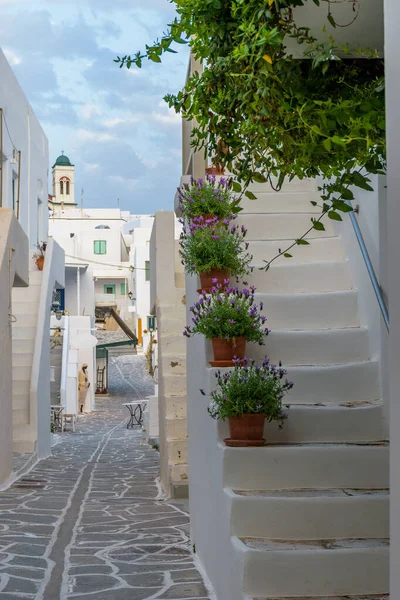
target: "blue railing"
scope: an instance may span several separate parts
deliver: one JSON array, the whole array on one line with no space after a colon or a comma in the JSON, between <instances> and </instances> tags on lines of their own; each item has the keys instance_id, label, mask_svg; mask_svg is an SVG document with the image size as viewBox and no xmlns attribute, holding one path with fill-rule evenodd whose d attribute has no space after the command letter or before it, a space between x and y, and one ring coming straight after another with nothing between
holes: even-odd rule
<instances>
[{"instance_id":1,"label":"blue railing","mask_svg":"<svg viewBox=\"0 0 400 600\"><path fill-rule=\"evenodd\" d=\"M358 222L355 211L349 212L349 214L359 246L367 268L368 272L380 309L387 330L389 331L389 314L384 297L371 260ZM351 201L347 201L347 204L352 207Z\"/></svg>"}]
</instances>

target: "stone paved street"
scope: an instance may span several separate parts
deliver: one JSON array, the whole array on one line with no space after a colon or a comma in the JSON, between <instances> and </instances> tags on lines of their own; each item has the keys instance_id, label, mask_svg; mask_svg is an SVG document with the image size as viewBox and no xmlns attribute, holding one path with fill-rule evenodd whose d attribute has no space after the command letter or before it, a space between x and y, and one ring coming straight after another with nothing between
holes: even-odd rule
<instances>
[{"instance_id":1,"label":"stone paved street","mask_svg":"<svg viewBox=\"0 0 400 600\"><path fill-rule=\"evenodd\" d=\"M0 495L0 600L22 599L65 600L70 598L99 600L208 599L209 595L196 567L189 538L189 518L181 508L163 501L156 480L158 473L158 453L143 442L141 430L126 430L127 410L121 403L153 393L152 383L144 371L144 356L122 356L111 360L110 399L101 400L104 408L79 420L77 433L64 433L51 458L42 461L28 474Z\"/></svg>"}]
</instances>

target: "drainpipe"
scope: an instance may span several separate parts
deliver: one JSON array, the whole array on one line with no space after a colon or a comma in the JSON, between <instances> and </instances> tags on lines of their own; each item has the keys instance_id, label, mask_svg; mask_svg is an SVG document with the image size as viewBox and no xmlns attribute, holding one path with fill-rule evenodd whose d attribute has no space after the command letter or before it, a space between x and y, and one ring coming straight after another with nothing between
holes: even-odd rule
<instances>
[{"instance_id":1,"label":"drainpipe","mask_svg":"<svg viewBox=\"0 0 400 600\"><path fill-rule=\"evenodd\" d=\"M77 315L80 316L80 268L78 265L77 270Z\"/></svg>"}]
</instances>

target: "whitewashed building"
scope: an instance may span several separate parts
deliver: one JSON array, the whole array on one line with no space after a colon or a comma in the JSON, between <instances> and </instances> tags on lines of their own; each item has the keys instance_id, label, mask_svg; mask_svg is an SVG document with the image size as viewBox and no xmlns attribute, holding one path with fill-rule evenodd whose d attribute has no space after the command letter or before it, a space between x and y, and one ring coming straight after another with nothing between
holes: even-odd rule
<instances>
[{"instance_id":1,"label":"whitewashed building","mask_svg":"<svg viewBox=\"0 0 400 600\"><path fill-rule=\"evenodd\" d=\"M12 451L29 453L32 461L49 455L51 450L50 413L50 311L54 287L64 287L64 254L59 245L51 239L47 245L43 272L38 271L33 258L38 243L47 241L48 235L47 185L48 175L48 145L46 136L3 54L0 50L0 273L1 283L0 320L2 351L2 359L0 363L0 398L1 410L0 451L0 486L10 478L13 467Z\"/></svg>"}]
</instances>

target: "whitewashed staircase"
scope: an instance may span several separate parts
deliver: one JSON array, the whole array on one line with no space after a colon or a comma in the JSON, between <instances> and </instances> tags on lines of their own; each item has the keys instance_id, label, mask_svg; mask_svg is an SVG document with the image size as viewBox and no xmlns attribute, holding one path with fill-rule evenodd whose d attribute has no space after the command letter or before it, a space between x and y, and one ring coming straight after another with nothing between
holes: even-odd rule
<instances>
[{"instance_id":1,"label":"whitewashed staircase","mask_svg":"<svg viewBox=\"0 0 400 600\"><path fill-rule=\"evenodd\" d=\"M289 396L288 419L281 432L275 425L266 424L265 435L268 445L262 448L229 448L221 445L225 502L229 516L235 568L242 570L243 597L266 600L288 599L341 600L376 600L388 592L388 531L389 511L388 482L388 448L384 438L378 361L370 359L368 330L360 324L357 290L353 288L341 240L335 233L332 223L327 218L326 233L313 231L311 245L293 248L293 258L279 258L267 273L256 270L246 279L257 287L257 300L262 300L270 329L266 347L249 346L247 355L257 359L267 355L274 361L282 360L295 384ZM309 201L319 199L314 181L292 181L279 195L259 185L251 189L259 199L243 202L244 209L237 221L248 228L248 239L256 268L305 232L315 211ZM211 391L215 385L214 370L209 368L207 390ZM227 436L226 425L221 425L221 437Z\"/></svg>"},{"instance_id":2,"label":"whitewashed staircase","mask_svg":"<svg viewBox=\"0 0 400 600\"><path fill-rule=\"evenodd\" d=\"M16 319L12 326L13 378L13 427L14 451L23 452L35 452L35 444L29 440L30 406L30 390L32 366L37 325L37 318L42 278L42 272L36 270L29 273L29 288L13 288L12 295L12 305L13 315Z\"/></svg>"}]
</instances>

